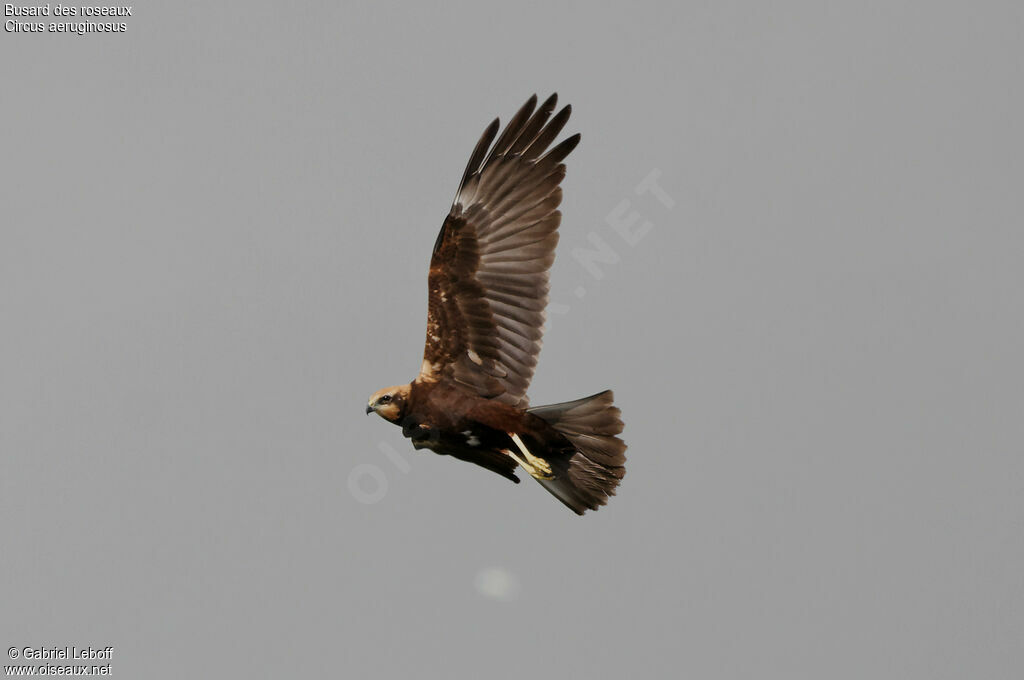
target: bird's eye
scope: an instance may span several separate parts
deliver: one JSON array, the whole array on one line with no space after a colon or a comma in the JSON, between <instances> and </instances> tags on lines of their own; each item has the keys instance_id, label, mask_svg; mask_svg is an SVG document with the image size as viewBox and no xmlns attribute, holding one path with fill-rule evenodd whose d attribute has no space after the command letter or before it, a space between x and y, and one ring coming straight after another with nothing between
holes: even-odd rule
<instances>
[{"instance_id":1,"label":"bird's eye","mask_svg":"<svg viewBox=\"0 0 1024 680\"><path fill-rule=\"evenodd\" d=\"M380 403L389 403L392 399L393 398L389 395L384 395L377 401Z\"/></svg>"}]
</instances>

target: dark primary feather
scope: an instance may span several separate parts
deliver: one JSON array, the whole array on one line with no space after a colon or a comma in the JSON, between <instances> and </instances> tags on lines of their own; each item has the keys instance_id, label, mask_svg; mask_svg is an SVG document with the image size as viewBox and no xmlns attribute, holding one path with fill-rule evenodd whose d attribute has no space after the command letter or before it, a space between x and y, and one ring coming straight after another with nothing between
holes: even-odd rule
<instances>
[{"instance_id":1,"label":"dark primary feather","mask_svg":"<svg viewBox=\"0 0 1024 680\"><path fill-rule=\"evenodd\" d=\"M424 381L451 380L474 391L478 395L523 408L527 405L526 391L533 375L541 345L548 290L548 272L553 262L561 215L558 209L562 195L559 186L566 173L562 162L580 141L575 134L548 150L568 121L572 109L568 105L552 117L558 98L554 94L537 108L535 95L523 105L498 136L498 120L487 127L471 155L450 212L443 225L435 245L429 274L429 306L424 368L419 379Z\"/></svg>"},{"instance_id":2,"label":"dark primary feather","mask_svg":"<svg viewBox=\"0 0 1024 680\"><path fill-rule=\"evenodd\" d=\"M554 111L557 101L557 93L550 96L541 106L536 113L523 128L521 133L509 151L514 154L520 153L535 139L537 134L547 121L550 116Z\"/></svg>"}]
</instances>

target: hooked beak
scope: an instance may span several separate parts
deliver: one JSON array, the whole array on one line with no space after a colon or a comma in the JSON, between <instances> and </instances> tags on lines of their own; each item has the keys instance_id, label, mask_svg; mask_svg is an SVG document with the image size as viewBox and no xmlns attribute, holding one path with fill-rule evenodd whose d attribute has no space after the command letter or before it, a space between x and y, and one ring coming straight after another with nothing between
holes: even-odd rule
<instances>
[{"instance_id":1,"label":"hooked beak","mask_svg":"<svg viewBox=\"0 0 1024 680\"><path fill-rule=\"evenodd\" d=\"M368 404L366 407L366 414L368 414L374 411L373 406Z\"/></svg>"}]
</instances>

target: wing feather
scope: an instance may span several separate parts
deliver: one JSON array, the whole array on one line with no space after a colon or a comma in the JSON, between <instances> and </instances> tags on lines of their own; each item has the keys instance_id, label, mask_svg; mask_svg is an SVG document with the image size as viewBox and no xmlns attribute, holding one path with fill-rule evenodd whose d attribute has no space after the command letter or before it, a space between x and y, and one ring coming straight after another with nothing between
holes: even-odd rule
<instances>
[{"instance_id":1,"label":"wing feather","mask_svg":"<svg viewBox=\"0 0 1024 680\"><path fill-rule=\"evenodd\" d=\"M430 268L428 326L421 381L451 380L482 396L525 408L528 404L526 392L533 375L541 345L548 292L548 278L558 240L562 191L559 185L566 175L563 161L579 142L578 133L551 147L570 117L572 107L566 106L556 113L557 95L552 95L538 107L535 94L521 107L499 134L499 122L489 124L472 152L450 212L436 240Z\"/></svg>"},{"instance_id":2,"label":"wing feather","mask_svg":"<svg viewBox=\"0 0 1024 680\"><path fill-rule=\"evenodd\" d=\"M568 120L571 114L571 106L567 105L560 110L547 124L538 134L528 148L523 151L522 157L527 160L534 160L541 156L546 150L548 146L554 140L564 127Z\"/></svg>"},{"instance_id":3,"label":"wing feather","mask_svg":"<svg viewBox=\"0 0 1024 680\"><path fill-rule=\"evenodd\" d=\"M531 145L554 111L556 107L558 98L557 93L554 93L544 102L526 125L519 137L510 149L510 153L515 154L520 154Z\"/></svg>"},{"instance_id":4,"label":"wing feather","mask_svg":"<svg viewBox=\"0 0 1024 680\"><path fill-rule=\"evenodd\" d=\"M495 142L488 156L488 161L492 158L496 156L504 155L517 140L530 119L536 105L537 97L535 93L528 100L511 119L502 133Z\"/></svg>"},{"instance_id":5,"label":"wing feather","mask_svg":"<svg viewBox=\"0 0 1024 680\"><path fill-rule=\"evenodd\" d=\"M459 186L459 191L456 196L463 191L471 175L473 169L480 166L500 126L500 121L496 117L485 130L478 142L472 153Z\"/></svg>"}]
</instances>

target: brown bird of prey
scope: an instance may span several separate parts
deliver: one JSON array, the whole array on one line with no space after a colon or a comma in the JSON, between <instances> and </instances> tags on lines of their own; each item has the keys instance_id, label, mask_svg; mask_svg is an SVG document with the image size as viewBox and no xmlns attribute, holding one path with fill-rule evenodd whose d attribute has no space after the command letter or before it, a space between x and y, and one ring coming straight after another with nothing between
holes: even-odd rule
<instances>
[{"instance_id":1,"label":"brown bird of prey","mask_svg":"<svg viewBox=\"0 0 1024 680\"><path fill-rule=\"evenodd\" d=\"M471 155L449 213L434 244L428 279L429 302L425 351L420 373L410 384L384 388L371 395L366 409L401 427L416 449L425 448L479 465L518 483L516 468L520 466L576 514L604 505L623 477L626 445L617 436L624 428L610 390L570 402L530 408L526 394L540 351L549 286L548 281L557 243L565 159L581 140L578 133L549 148L569 119L571 107L566 106L553 116L558 97L554 94L537 108L537 96L531 97L498 135L500 124L497 118L487 127Z\"/></svg>"}]
</instances>

